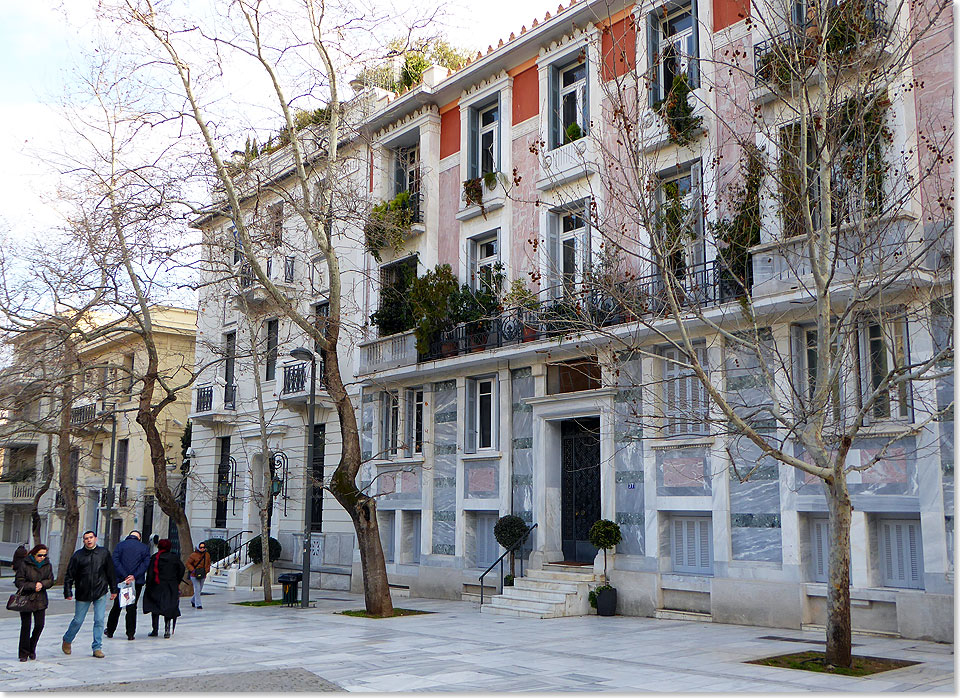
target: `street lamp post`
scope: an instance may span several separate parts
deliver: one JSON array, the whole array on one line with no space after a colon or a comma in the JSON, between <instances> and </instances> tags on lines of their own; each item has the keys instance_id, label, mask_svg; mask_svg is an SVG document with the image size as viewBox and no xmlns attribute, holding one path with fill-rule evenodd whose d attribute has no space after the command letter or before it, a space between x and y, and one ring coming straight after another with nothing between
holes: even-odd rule
<instances>
[{"instance_id":1,"label":"street lamp post","mask_svg":"<svg viewBox=\"0 0 960 698\"><path fill-rule=\"evenodd\" d=\"M314 451L315 410L316 370L316 357L313 352L303 347L299 347L289 352L293 358L301 360L309 360L311 365L310 388L308 407L308 433L307 458L305 466L305 517L302 562L303 591L301 598L301 608L309 608L311 561L312 512L314 487L312 480L312 470Z\"/></svg>"}]
</instances>

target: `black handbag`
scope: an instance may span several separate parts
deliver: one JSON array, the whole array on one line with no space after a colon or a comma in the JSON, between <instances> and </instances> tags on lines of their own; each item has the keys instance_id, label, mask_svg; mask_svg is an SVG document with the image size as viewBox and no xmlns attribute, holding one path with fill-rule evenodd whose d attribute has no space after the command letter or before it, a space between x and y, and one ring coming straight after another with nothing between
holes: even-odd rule
<instances>
[{"instance_id":1,"label":"black handbag","mask_svg":"<svg viewBox=\"0 0 960 698\"><path fill-rule=\"evenodd\" d=\"M41 601L39 594L28 592L24 594L19 590L15 593L10 595L6 606L8 610L22 613L27 612L34 612L40 609Z\"/></svg>"}]
</instances>

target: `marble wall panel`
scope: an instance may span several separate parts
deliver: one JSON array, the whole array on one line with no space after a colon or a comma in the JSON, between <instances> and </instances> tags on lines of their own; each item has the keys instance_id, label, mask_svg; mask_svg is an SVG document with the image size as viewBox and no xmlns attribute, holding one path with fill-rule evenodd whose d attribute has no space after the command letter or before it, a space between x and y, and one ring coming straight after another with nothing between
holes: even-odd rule
<instances>
[{"instance_id":1,"label":"marble wall panel","mask_svg":"<svg viewBox=\"0 0 960 698\"><path fill-rule=\"evenodd\" d=\"M854 499L854 505L862 510L869 510L870 497L877 495L917 496L919 492L917 466L916 439L911 436L891 444L887 437L862 438L856 440L848 453L847 466L867 465L877 454L882 454L881 460L864 472L849 472L848 477L849 490ZM799 493L803 495L823 495L822 481L811 475L795 469L795 484ZM798 458L805 459L805 451L798 444L794 450Z\"/></svg>"},{"instance_id":2,"label":"marble wall panel","mask_svg":"<svg viewBox=\"0 0 960 698\"><path fill-rule=\"evenodd\" d=\"M511 371L512 432L513 440L511 445L512 467L512 491L513 513L519 516L529 523L533 523L533 461L532 444L533 430L532 407L523 402L524 398L532 397L534 393L534 380L530 368L522 368Z\"/></svg>"},{"instance_id":3,"label":"marble wall panel","mask_svg":"<svg viewBox=\"0 0 960 698\"><path fill-rule=\"evenodd\" d=\"M618 552L631 555L645 555L644 471L641 415L640 358L623 362L619 367L618 383L621 387L614 399L614 445L616 522L621 526L622 542L617 547Z\"/></svg>"},{"instance_id":4,"label":"marble wall panel","mask_svg":"<svg viewBox=\"0 0 960 698\"><path fill-rule=\"evenodd\" d=\"M434 384L433 396L434 400L434 456L433 479L434 488L433 499L433 554L442 555L455 555L456 483L457 455L457 398L455 381L446 381Z\"/></svg>"},{"instance_id":5,"label":"marble wall panel","mask_svg":"<svg viewBox=\"0 0 960 698\"><path fill-rule=\"evenodd\" d=\"M485 498L495 498L499 496L499 470L500 464L499 459L490 459L492 460L464 461L464 497L470 499Z\"/></svg>"},{"instance_id":6,"label":"marble wall panel","mask_svg":"<svg viewBox=\"0 0 960 698\"><path fill-rule=\"evenodd\" d=\"M743 437L730 443L729 452L733 458L729 473L732 560L782 562L782 543L780 517L781 506L778 463L773 459L762 455L758 447Z\"/></svg>"},{"instance_id":7,"label":"marble wall panel","mask_svg":"<svg viewBox=\"0 0 960 698\"><path fill-rule=\"evenodd\" d=\"M712 490L710 476L710 459L706 446L691 446L681 448L661 449L655 450L655 459L657 470L657 494L667 496L685 496L710 495Z\"/></svg>"}]
</instances>

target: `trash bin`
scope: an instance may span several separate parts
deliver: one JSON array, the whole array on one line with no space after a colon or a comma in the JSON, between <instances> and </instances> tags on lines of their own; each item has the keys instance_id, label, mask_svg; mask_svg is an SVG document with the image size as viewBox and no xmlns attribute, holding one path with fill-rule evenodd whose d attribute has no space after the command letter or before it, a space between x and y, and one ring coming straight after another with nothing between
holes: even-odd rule
<instances>
[{"instance_id":1,"label":"trash bin","mask_svg":"<svg viewBox=\"0 0 960 698\"><path fill-rule=\"evenodd\" d=\"M299 602L298 592L299 584L302 579L302 573L298 572L296 573L287 573L279 576L278 580L282 586L282 606L296 606Z\"/></svg>"}]
</instances>

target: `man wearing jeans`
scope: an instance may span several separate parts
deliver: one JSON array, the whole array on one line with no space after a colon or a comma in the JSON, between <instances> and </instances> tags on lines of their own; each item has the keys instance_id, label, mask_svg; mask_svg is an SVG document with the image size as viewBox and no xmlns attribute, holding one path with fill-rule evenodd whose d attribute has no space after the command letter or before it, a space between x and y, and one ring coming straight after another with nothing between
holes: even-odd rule
<instances>
[{"instance_id":1,"label":"man wearing jeans","mask_svg":"<svg viewBox=\"0 0 960 698\"><path fill-rule=\"evenodd\" d=\"M115 599L118 593L113 562L107 549L97 546L97 535L89 530L83 533L83 547L75 552L71 558L65 574L64 585L64 598L70 601L73 597L72 589L75 585L76 592L75 615L63 637L62 650L64 654L71 654L71 646L85 619L88 610L92 604L94 608L94 619L92 648L94 657L103 659L102 642L105 614L108 594L111 601Z\"/></svg>"}]
</instances>

